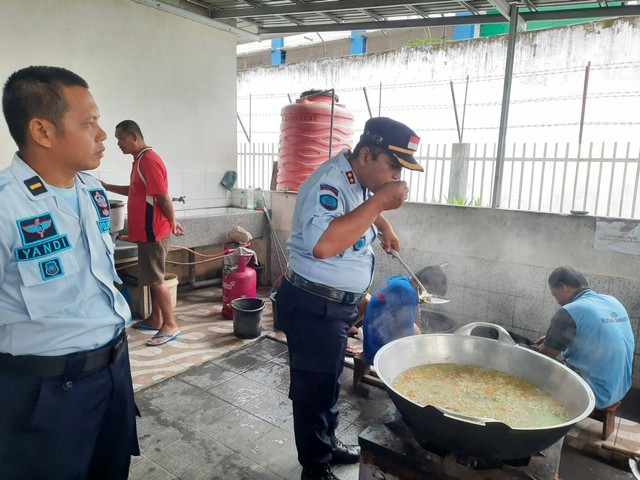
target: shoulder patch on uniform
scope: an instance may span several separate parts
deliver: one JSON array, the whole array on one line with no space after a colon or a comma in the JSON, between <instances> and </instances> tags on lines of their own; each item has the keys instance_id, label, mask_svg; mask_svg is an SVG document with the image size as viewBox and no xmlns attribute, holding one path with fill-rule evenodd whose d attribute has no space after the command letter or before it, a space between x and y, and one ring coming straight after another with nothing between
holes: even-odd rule
<instances>
[{"instance_id":1,"label":"shoulder patch on uniform","mask_svg":"<svg viewBox=\"0 0 640 480\"><path fill-rule=\"evenodd\" d=\"M346 171L345 174L349 183L351 184L355 184L356 183L355 176L353 172L354 171Z\"/></svg>"},{"instance_id":2,"label":"shoulder patch on uniform","mask_svg":"<svg viewBox=\"0 0 640 480\"><path fill-rule=\"evenodd\" d=\"M40 178L37 175L28 179L24 180L24 183L27 187L33 196L36 196L41 194L47 192L47 189Z\"/></svg>"},{"instance_id":3,"label":"shoulder patch on uniform","mask_svg":"<svg viewBox=\"0 0 640 480\"><path fill-rule=\"evenodd\" d=\"M90 190L89 191L90 197L98 215L99 220L97 222L99 230L102 234L110 230L110 210L106 195L103 189L99 188Z\"/></svg>"},{"instance_id":4,"label":"shoulder patch on uniform","mask_svg":"<svg viewBox=\"0 0 640 480\"><path fill-rule=\"evenodd\" d=\"M52 216L51 212L47 212L31 217L18 219L16 223L21 239L23 247L14 249L14 254L17 262L33 260L51 255L57 252L71 248L67 234L59 234Z\"/></svg>"},{"instance_id":5,"label":"shoulder patch on uniform","mask_svg":"<svg viewBox=\"0 0 640 480\"><path fill-rule=\"evenodd\" d=\"M333 211L337 209L338 203L337 199L334 195L328 194L322 194L319 198L320 203L326 210Z\"/></svg>"},{"instance_id":6,"label":"shoulder patch on uniform","mask_svg":"<svg viewBox=\"0 0 640 480\"><path fill-rule=\"evenodd\" d=\"M326 184L322 183L324 184L320 184L320 190L324 190L332 192L336 197L337 195L338 197L339 193L338 189L330 185Z\"/></svg>"}]
</instances>

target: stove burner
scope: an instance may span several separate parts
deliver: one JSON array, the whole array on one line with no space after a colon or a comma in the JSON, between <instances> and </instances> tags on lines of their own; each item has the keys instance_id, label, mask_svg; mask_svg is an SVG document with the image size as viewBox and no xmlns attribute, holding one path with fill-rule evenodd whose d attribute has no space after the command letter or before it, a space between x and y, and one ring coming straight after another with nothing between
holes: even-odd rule
<instances>
[{"instance_id":1,"label":"stove burner","mask_svg":"<svg viewBox=\"0 0 640 480\"><path fill-rule=\"evenodd\" d=\"M531 456L515 459L484 458L473 456L469 456L451 451L439 445L423 441L417 442L427 451L434 453L441 457L446 457L451 456L459 464L473 470L481 470L501 468L504 464L515 467L525 467L530 464ZM407 428L407 433L411 431Z\"/></svg>"},{"instance_id":2,"label":"stove burner","mask_svg":"<svg viewBox=\"0 0 640 480\"><path fill-rule=\"evenodd\" d=\"M359 479L364 480L377 479L380 472L388 472L400 480L434 479L461 480L476 478L502 480L525 479L552 480L558 469L562 445L562 439L541 453L520 459L492 459L475 457L449 451L441 446L418 440L395 407L390 407L378 418L378 422L373 424L362 432L359 437L359 443L362 449Z\"/></svg>"}]
</instances>

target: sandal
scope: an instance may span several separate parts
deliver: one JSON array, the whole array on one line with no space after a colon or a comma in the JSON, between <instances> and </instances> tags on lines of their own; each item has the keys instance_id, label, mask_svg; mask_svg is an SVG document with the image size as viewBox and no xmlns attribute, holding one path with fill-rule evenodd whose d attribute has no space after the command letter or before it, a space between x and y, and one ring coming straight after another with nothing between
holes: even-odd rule
<instances>
[{"instance_id":1,"label":"sandal","mask_svg":"<svg viewBox=\"0 0 640 480\"><path fill-rule=\"evenodd\" d=\"M363 350L360 346L350 343L348 343L346 349L346 356L353 357L360 354Z\"/></svg>"}]
</instances>

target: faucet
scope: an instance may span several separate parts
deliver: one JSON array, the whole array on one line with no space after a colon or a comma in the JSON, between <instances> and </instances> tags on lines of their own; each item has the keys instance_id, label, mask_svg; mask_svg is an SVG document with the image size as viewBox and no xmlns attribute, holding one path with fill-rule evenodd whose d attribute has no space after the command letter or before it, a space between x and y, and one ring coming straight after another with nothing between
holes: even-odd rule
<instances>
[{"instance_id":1,"label":"faucet","mask_svg":"<svg viewBox=\"0 0 640 480\"><path fill-rule=\"evenodd\" d=\"M172 202L183 202L181 203L186 204L185 198L186 198L185 196L181 196L179 197L172 197Z\"/></svg>"}]
</instances>

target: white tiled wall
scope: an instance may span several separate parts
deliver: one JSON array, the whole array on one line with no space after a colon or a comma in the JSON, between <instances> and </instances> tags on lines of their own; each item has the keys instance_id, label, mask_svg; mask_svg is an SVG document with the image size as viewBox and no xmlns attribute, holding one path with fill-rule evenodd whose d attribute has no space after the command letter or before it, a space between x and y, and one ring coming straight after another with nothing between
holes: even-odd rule
<instances>
[{"instance_id":1,"label":"white tiled wall","mask_svg":"<svg viewBox=\"0 0 640 480\"><path fill-rule=\"evenodd\" d=\"M169 194L174 198L184 197L185 202L174 202L174 208L179 217L181 212L230 206L234 204L234 198L239 206L239 193L229 192L219 184L225 172L181 172L169 171ZM120 185L128 184L130 172L124 171L107 171L92 172L96 177L109 183ZM109 198L127 200L126 197L111 193Z\"/></svg>"}]
</instances>

